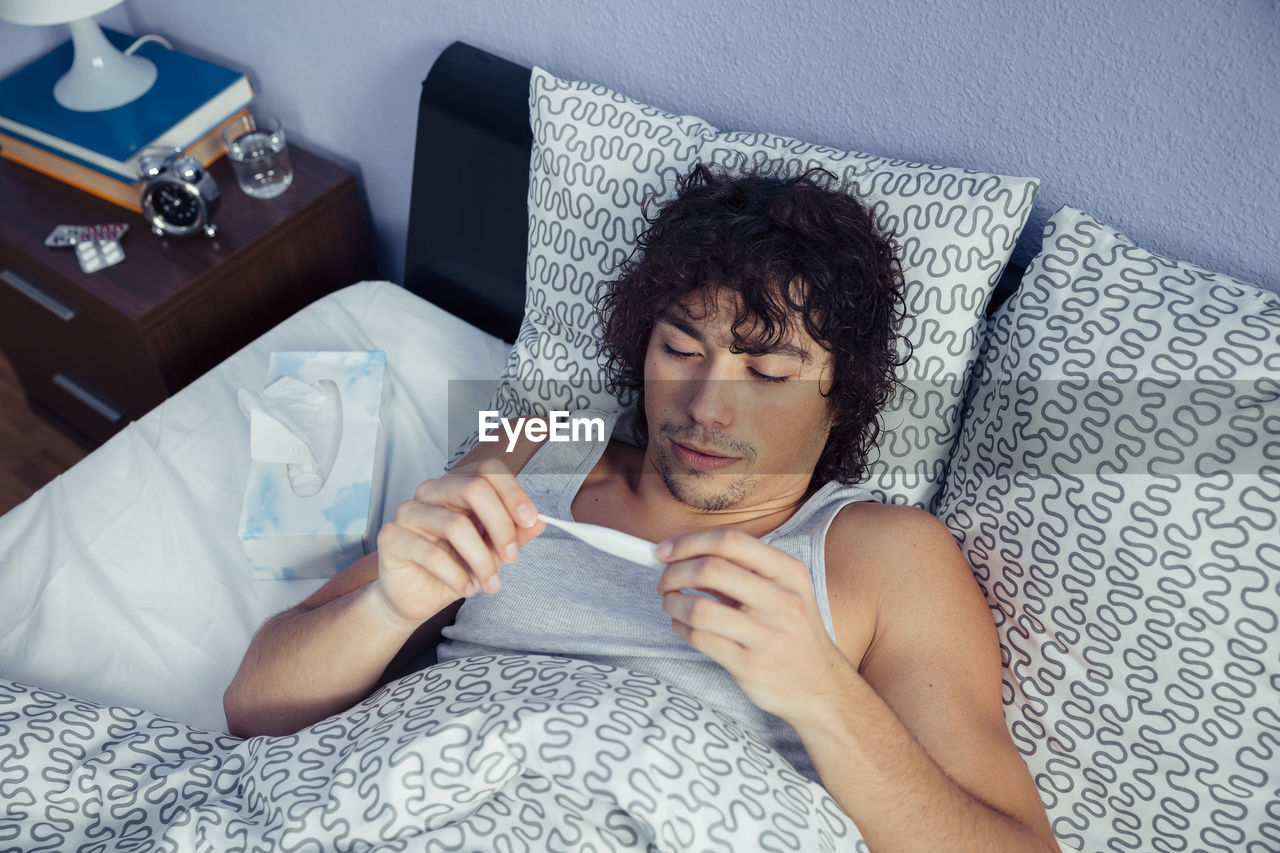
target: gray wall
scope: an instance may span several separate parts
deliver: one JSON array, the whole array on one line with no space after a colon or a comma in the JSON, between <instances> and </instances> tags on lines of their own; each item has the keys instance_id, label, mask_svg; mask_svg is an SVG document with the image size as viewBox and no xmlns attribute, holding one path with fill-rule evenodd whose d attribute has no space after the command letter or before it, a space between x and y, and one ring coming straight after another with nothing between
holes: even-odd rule
<instances>
[{"instance_id":1,"label":"gray wall","mask_svg":"<svg viewBox=\"0 0 1280 853\"><path fill-rule=\"evenodd\" d=\"M101 19L123 30L164 34L183 49L249 72L263 106L279 113L299 141L359 171L371 209L383 272L396 280L402 271L418 84L437 54L456 38L565 77L592 80L671 111L699 114L723 129L767 130L826 144L910 159L1042 178L1040 197L1014 260L1029 261L1046 218L1064 202L1083 208L1151 249L1280 290L1280 4L1273 0L1087 0L1010 3L1005 0L788 0L657 0L627 4L602 0L436 0L310 0L223 0L215 4L151 0L130 0ZM64 37L58 30L0 25L0 74L45 51Z\"/></svg>"}]
</instances>

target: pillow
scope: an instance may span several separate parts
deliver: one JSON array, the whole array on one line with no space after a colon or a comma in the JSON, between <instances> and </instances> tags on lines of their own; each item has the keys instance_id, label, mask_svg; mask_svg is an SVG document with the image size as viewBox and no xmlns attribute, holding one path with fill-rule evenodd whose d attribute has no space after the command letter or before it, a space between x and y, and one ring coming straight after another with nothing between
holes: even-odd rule
<instances>
[{"instance_id":1,"label":"pillow","mask_svg":"<svg viewBox=\"0 0 1280 853\"><path fill-rule=\"evenodd\" d=\"M1003 647L1005 719L1037 783L1057 836L1085 850L1275 850L1280 843L1276 792L1280 783L1280 514L1280 296L1144 250L1081 211L1064 207L1046 223L1043 246L1015 295L992 319L937 514L954 532L990 602Z\"/></svg>"},{"instance_id":2,"label":"pillow","mask_svg":"<svg viewBox=\"0 0 1280 853\"><path fill-rule=\"evenodd\" d=\"M965 380L976 356L978 322L1030 212L1038 181L911 163L827 148L765 133L721 133L700 118L668 114L596 85L561 80L539 68L531 76L530 104L533 141L529 193L530 232L525 316L493 406L508 417L554 409L619 408L633 402L609 397L599 362L598 324L591 308L600 290L631 251L644 225L640 207L648 196L661 201L673 197L676 181L699 161L739 172L750 169L789 177L820 166L838 175L842 186L871 205L882 226L898 233L911 317L902 330L915 346L914 359L903 369L908 391L884 411L887 429L868 486L884 500L925 506L940 486L956 431Z\"/></svg>"}]
</instances>

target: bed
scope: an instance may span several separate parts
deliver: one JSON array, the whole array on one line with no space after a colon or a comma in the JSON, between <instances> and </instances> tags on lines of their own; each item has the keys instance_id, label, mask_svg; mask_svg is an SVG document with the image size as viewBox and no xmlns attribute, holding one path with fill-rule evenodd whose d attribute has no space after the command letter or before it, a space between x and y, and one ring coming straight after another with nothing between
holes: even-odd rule
<instances>
[{"instance_id":1,"label":"bed","mask_svg":"<svg viewBox=\"0 0 1280 853\"><path fill-rule=\"evenodd\" d=\"M1006 264L1034 198L1035 181L965 173L749 134L724 134L695 117L668 115L596 85L566 81L457 43L436 60L422 87L404 284L362 281L310 305L159 406L0 520L0 849L601 849L865 850L857 829L824 794L739 726L649 677L558 658L471 659L388 677L386 685L355 709L288 738L235 739L226 734L220 698L258 624L313 592L324 580L254 580L236 533L247 472L248 424L236 406L239 388L260 388L273 351L383 350L388 372L383 518L459 453L467 429L449 414L490 405L507 412L600 401L590 376L559 383L583 357L579 290L555 282L594 280L632 236L628 219L609 238L570 226L565 197L600 215L602 198L622 209L693 157L759 165L764 151L847 170L876 197L902 196L880 211L903 228L909 267L940 270L947 287L922 291L917 332L930 369L910 377L874 487L882 499L928 507L952 528L990 602L1004 649L1006 717L1065 850L1280 850L1280 386L1280 297L1142 249L1083 211L1065 207L1048 222L1042 251L1024 272ZM646 177L634 151L602 168L607 185L562 193L574 152L616 150L608 145L555 148L604 128L612 138L658 146L667 171ZM941 249L912 234L942 227L930 194L973 197L977 216ZM594 127L552 132L564 115Z\"/></svg>"}]
</instances>

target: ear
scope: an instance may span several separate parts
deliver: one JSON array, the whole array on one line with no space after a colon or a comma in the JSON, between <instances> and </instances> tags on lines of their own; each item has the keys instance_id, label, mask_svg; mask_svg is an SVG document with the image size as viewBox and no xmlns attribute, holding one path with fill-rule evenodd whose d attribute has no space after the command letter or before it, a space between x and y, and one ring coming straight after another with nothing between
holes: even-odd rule
<instances>
[{"instance_id":1,"label":"ear","mask_svg":"<svg viewBox=\"0 0 1280 853\"><path fill-rule=\"evenodd\" d=\"M829 374L825 374L817 380L820 395L826 400L826 407L829 426L833 428L840 422L838 414L835 409L832 400L832 393L835 387L835 382L834 371Z\"/></svg>"}]
</instances>

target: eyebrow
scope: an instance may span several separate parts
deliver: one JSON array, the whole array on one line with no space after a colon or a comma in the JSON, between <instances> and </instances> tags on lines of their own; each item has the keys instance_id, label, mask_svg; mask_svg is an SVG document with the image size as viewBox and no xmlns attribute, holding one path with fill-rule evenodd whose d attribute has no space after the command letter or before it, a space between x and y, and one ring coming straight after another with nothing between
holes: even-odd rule
<instances>
[{"instance_id":1,"label":"eyebrow","mask_svg":"<svg viewBox=\"0 0 1280 853\"><path fill-rule=\"evenodd\" d=\"M665 322L692 338L700 341L704 340L703 333L687 319L674 313L672 308L668 307L662 311L658 317L658 322ZM812 354L805 349L797 345L789 343L779 343L753 354L762 355L777 355L794 358L807 365L812 361Z\"/></svg>"}]
</instances>

